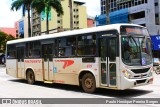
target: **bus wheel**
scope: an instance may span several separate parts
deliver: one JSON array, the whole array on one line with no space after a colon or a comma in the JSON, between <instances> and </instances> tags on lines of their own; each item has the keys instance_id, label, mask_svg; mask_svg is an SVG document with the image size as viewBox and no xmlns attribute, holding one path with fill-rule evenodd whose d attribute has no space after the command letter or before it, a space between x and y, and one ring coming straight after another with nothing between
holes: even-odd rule
<instances>
[{"instance_id":1,"label":"bus wheel","mask_svg":"<svg viewBox=\"0 0 160 107\"><path fill-rule=\"evenodd\" d=\"M89 73L86 73L82 78L82 87L85 92L89 93L93 93L95 91L96 87L95 79L93 75Z\"/></svg>"},{"instance_id":2,"label":"bus wheel","mask_svg":"<svg viewBox=\"0 0 160 107\"><path fill-rule=\"evenodd\" d=\"M30 84L34 84L35 80L35 78L34 74L32 70L28 70L30 71L27 71L27 75L26 78L28 83Z\"/></svg>"}]
</instances>

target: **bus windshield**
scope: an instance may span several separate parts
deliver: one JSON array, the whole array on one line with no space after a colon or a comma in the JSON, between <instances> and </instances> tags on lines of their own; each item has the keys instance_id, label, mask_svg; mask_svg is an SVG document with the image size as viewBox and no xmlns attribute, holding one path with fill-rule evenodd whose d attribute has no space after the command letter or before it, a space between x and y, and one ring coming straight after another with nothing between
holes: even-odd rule
<instances>
[{"instance_id":1,"label":"bus windshield","mask_svg":"<svg viewBox=\"0 0 160 107\"><path fill-rule=\"evenodd\" d=\"M150 38L145 37L148 35L139 34L129 33L125 33L127 34L122 34L121 41L122 41L121 45L122 49L122 60L125 64L133 66L136 65L148 65L152 63L152 55L151 42Z\"/></svg>"}]
</instances>

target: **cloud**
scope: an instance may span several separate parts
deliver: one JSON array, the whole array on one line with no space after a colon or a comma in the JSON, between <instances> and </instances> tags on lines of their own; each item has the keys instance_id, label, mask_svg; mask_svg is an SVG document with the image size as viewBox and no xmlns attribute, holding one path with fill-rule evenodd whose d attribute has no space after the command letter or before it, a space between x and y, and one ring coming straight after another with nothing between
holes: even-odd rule
<instances>
[{"instance_id":1,"label":"cloud","mask_svg":"<svg viewBox=\"0 0 160 107\"><path fill-rule=\"evenodd\" d=\"M14 22L18 21L21 17L21 11L20 10L18 11L12 11L10 10L11 6L11 0L2 0L0 4L1 9L0 10L0 27L14 27Z\"/></svg>"}]
</instances>

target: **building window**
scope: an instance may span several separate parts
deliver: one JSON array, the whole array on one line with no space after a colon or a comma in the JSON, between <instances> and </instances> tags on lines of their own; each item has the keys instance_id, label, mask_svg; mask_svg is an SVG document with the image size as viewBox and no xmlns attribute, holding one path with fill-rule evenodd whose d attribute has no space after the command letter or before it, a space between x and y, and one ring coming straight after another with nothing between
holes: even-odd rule
<instances>
[{"instance_id":1,"label":"building window","mask_svg":"<svg viewBox=\"0 0 160 107\"><path fill-rule=\"evenodd\" d=\"M158 6L158 2L157 3L156 1L155 6Z\"/></svg>"},{"instance_id":2,"label":"building window","mask_svg":"<svg viewBox=\"0 0 160 107\"><path fill-rule=\"evenodd\" d=\"M79 21L77 21L77 24L79 24Z\"/></svg>"},{"instance_id":3,"label":"building window","mask_svg":"<svg viewBox=\"0 0 160 107\"><path fill-rule=\"evenodd\" d=\"M149 2L147 1L149 0L145 0L145 3Z\"/></svg>"},{"instance_id":4,"label":"building window","mask_svg":"<svg viewBox=\"0 0 160 107\"><path fill-rule=\"evenodd\" d=\"M131 20L133 20L143 18L145 17L145 11L140 11L142 12L135 13L130 15Z\"/></svg>"},{"instance_id":5,"label":"building window","mask_svg":"<svg viewBox=\"0 0 160 107\"><path fill-rule=\"evenodd\" d=\"M58 17L60 17L60 14L57 14Z\"/></svg>"}]
</instances>

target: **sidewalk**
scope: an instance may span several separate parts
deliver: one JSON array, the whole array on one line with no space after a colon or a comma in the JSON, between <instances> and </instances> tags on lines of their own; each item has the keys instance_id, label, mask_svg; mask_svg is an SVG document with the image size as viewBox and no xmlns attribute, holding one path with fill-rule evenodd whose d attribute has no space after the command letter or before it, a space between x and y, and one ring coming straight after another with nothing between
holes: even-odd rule
<instances>
[{"instance_id":1,"label":"sidewalk","mask_svg":"<svg viewBox=\"0 0 160 107\"><path fill-rule=\"evenodd\" d=\"M0 63L0 67L6 67L6 65L1 65Z\"/></svg>"}]
</instances>

